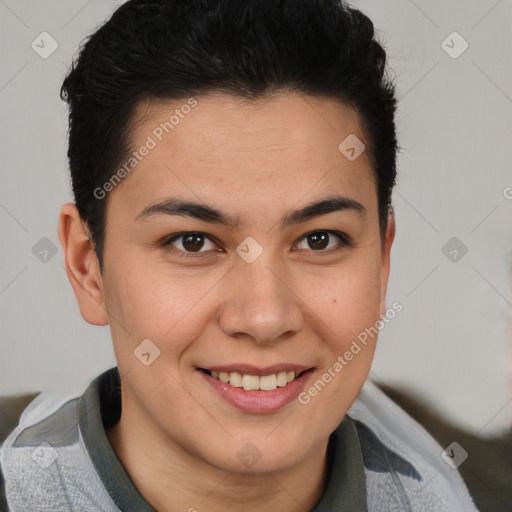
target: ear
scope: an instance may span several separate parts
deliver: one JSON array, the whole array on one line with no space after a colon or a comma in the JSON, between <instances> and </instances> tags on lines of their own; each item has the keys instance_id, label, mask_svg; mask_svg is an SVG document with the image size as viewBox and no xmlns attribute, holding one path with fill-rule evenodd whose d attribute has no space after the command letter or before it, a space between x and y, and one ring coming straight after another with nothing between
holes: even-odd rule
<instances>
[{"instance_id":1,"label":"ear","mask_svg":"<svg viewBox=\"0 0 512 512\"><path fill-rule=\"evenodd\" d=\"M390 254L395 235L396 228L394 214L391 210L388 216L387 228L385 238L383 242L381 255L382 273L381 287L380 308L380 312L381 318L386 314L386 297L387 287L390 270Z\"/></svg>"},{"instance_id":2,"label":"ear","mask_svg":"<svg viewBox=\"0 0 512 512\"><path fill-rule=\"evenodd\" d=\"M64 254L67 275L75 294L82 317L89 323L95 325L108 325L108 318L105 307L102 279L99 267L99 263L94 250L94 244L91 239L89 230L85 222L81 219L75 204L67 203L61 208L58 233Z\"/></svg>"}]
</instances>

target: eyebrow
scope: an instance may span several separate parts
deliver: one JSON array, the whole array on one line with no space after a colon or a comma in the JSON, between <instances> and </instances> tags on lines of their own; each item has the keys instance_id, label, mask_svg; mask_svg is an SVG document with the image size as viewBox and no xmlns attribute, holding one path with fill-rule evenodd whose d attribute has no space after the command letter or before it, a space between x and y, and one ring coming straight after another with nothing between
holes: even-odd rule
<instances>
[{"instance_id":1,"label":"eyebrow","mask_svg":"<svg viewBox=\"0 0 512 512\"><path fill-rule=\"evenodd\" d=\"M202 221L221 224L231 228L237 228L240 224L240 219L207 204L189 201L171 197L157 203L145 207L135 218L135 220L144 220L152 216L161 215L169 215L188 216ZM359 214L361 217L366 218L366 210L364 206L356 200L343 196L336 195L311 203L300 209L289 212L282 217L281 224L283 227L295 225L320 216L339 211L347 211Z\"/></svg>"}]
</instances>

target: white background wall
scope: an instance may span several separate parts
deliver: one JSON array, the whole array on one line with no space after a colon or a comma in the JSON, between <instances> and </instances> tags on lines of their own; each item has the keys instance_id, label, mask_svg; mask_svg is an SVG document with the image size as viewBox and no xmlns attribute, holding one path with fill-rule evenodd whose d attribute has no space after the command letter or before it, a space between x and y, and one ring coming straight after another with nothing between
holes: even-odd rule
<instances>
[{"instance_id":1,"label":"white background wall","mask_svg":"<svg viewBox=\"0 0 512 512\"><path fill-rule=\"evenodd\" d=\"M512 423L511 349L512 187L511 151L512 141L512 0L372 0L352 2L372 18L387 48L401 100L398 121L400 147L398 186L394 196L397 226L388 299L389 304L400 300L404 310L382 331L371 377L417 394L455 422L481 435L493 434ZM2 235L0 277L0 394L64 387L81 391L93 377L115 364L108 327L89 326L81 317L63 267L63 257L57 235L58 216L61 204L72 200L66 157L66 109L59 97L60 86L80 41L98 26L120 2L101 0L72 0L24 1L4 0L0 2L0 66L1 148L0 227ZM51 56L43 60L30 45L43 30L49 33L60 45ZM466 254L454 263L441 250L453 236L468 248ZM31 250L45 236L55 245L57 253L42 263ZM457 58L450 57L441 44L455 56L463 49L464 40L449 35L456 30L470 46Z\"/></svg>"}]
</instances>

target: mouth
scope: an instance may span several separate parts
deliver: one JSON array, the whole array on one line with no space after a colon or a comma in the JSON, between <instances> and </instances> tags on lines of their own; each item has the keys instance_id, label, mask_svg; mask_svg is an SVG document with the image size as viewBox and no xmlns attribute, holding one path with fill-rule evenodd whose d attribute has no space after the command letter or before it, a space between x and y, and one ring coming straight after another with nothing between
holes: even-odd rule
<instances>
[{"instance_id":1,"label":"mouth","mask_svg":"<svg viewBox=\"0 0 512 512\"><path fill-rule=\"evenodd\" d=\"M259 367L242 363L204 368L196 367L197 372L211 389L226 402L246 413L255 414L262 414L275 413L294 401L311 379L315 372L315 368L302 365L280 364L264 367Z\"/></svg>"},{"instance_id":2,"label":"mouth","mask_svg":"<svg viewBox=\"0 0 512 512\"><path fill-rule=\"evenodd\" d=\"M278 388L282 388L287 386L305 373L314 369L312 368L306 369L286 370L260 375L256 375L248 373L243 373L235 371L231 372L199 368L200 371L221 382L236 388L242 388L246 391L273 391Z\"/></svg>"}]
</instances>

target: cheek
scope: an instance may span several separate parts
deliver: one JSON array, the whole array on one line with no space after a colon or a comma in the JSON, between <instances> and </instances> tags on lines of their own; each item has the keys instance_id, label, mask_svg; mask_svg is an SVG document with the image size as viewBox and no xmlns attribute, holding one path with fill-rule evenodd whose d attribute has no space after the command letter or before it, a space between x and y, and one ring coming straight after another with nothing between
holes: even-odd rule
<instances>
[{"instance_id":1,"label":"cheek","mask_svg":"<svg viewBox=\"0 0 512 512\"><path fill-rule=\"evenodd\" d=\"M364 262L361 264L341 267L334 272L330 272L321 284L317 283L315 287L311 280L308 285L308 295L311 302L313 311L317 314L330 329L330 339L334 335L337 340L345 340L349 337L356 336L367 327L374 324L379 318L381 283L381 270L379 265L371 262Z\"/></svg>"},{"instance_id":2,"label":"cheek","mask_svg":"<svg viewBox=\"0 0 512 512\"><path fill-rule=\"evenodd\" d=\"M180 350L200 333L202 326L201 318L207 314L204 309L210 291L218 280L215 275L170 271L169 268L152 267L146 262L138 264L125 259L123 265L119 265L110 273L105 290L107 309L114 320L110 325L121 324L125 329L118 334L126 340L128 331L134 344L148 337L161 348L171 337L173 341L172 349Z\"/></svg>"},{"instance_id":3,"label":"cheek","mask_svg":"<svg viewBox=\"0 0 512 512\"><path fill-rule=\"evenodd\" d=\"M380 281L381 273L379 264L366 262L360 265L354 265L333 275L324 294L319 293L315 295L322 322L316 324L325 326L320 335L327 350L317 377L325 383L325 392L322 385L313 384L310 388L306 389L303 398L312 404L312 411L324 418L325 423L334 429L359 392L369 372L375 351L378 329L380 298ZM332 413L339 410L339 416Z\"/></svg>"}]
</instances>

